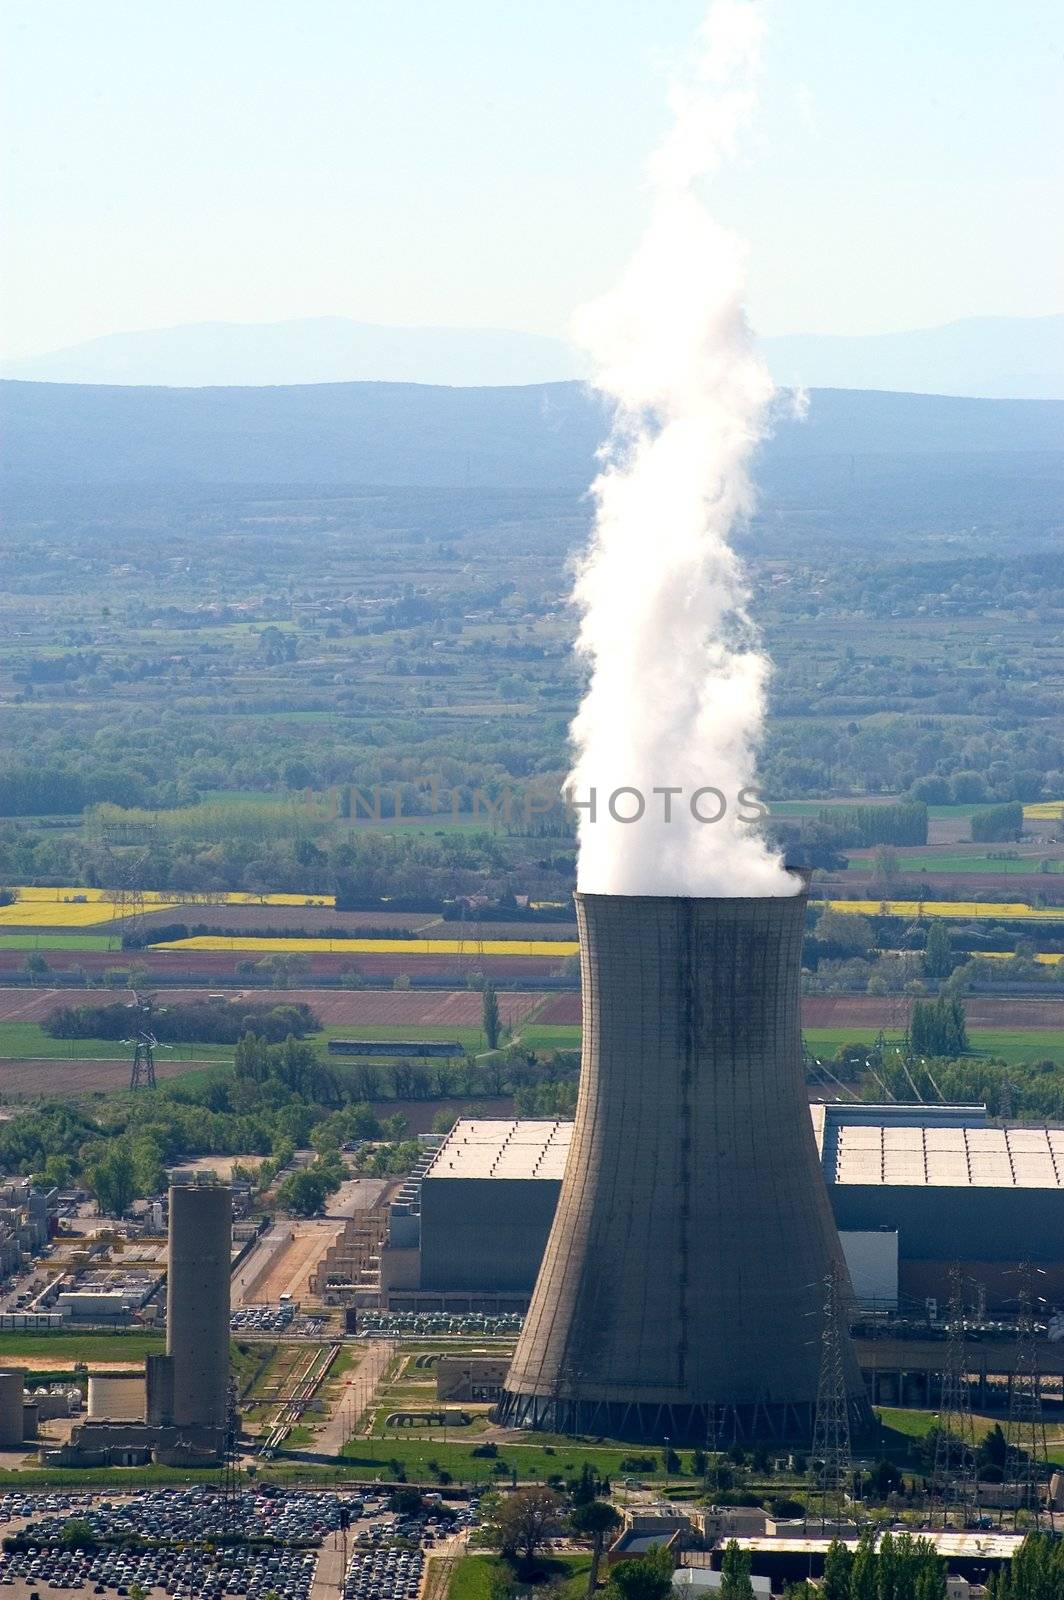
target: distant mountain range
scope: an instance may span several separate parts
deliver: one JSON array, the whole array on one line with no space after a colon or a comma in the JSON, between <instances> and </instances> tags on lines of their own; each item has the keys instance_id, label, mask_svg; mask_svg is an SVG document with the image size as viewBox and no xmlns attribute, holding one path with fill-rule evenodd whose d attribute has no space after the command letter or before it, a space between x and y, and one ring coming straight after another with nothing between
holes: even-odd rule
<instances>
[{"instance_id":1,"label":"distant mountain range","mask_svg":"<svg viewBox=\"0 0 1064 1600\"><path fill-rule=\"evenodd\" d=\"M145 388L0 381L0 465L8 483L245 483L350 484L412 487L584 490L596 471L595 454L608 428L603 400L580 383L459 388L377 383L328 384L256 388ZM807 415L800 421L783 405L757 470L760 479L784 473L793 484L812 472L808 492L815 502L815 474L827 464L833 481L883 472L888 457L916 494L921 473L1024 476L1043 497L1048 462L1056 474L1064 451L1064 400L984 400L837 390L812 391Z\"/></svg>"},{"instance_id":2,"label":"distant mountain range","mask_svg":"<svg viewBox=\"0 0 1064 1600\"><path fill-rule=\"evenodd\" d=\"M505 330L425 327L379 327L335 316L262 324L211 323L109 335L51 353L0 364L0 377L43 382L176 387L294 385L366 381L471 387L529 385L583 377L586 371L580 355L562 340ZM1064 398L1064 316L966 319L938 328L869 336L798 335L764 339L762 347L778 383L815 388L846 388L991 398Z\"/></svg>"},{"instance_id":3,"label":"distant mountain range","mask_svg":"<svg viewBox=\"0 0 1064 1600\"><path fill-rule=\"evenodd\" d=\"M967 319L936 328L902 333L852 337L823 335L782 337L765 340L762 345L777 383L813 387L874 389L989 398L1064 398L1064 316Z\"/></svg>"},{"instance_id":4,"label":"distant mountain range","mask_svg":"<svg viewBox=\"0 0 1064 1600\"><path fill-rule=\"evenodd\" d=\"M209 323L110 335L45 355L0 364L0 376L50 382L179 387L293 385L362 381L402 382L454 386L485 386L547 382L583 376L575 352L562 341L536 335L484 328L381 327L335 316L264 324Z\"/></svg>"}]
</instances>

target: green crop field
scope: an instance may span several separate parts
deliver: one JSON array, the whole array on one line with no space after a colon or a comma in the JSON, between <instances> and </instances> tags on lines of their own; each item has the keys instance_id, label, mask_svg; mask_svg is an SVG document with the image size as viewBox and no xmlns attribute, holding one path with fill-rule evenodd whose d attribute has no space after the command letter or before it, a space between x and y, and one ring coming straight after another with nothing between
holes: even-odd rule
<instances>
[{"instance_id":1,"label":"green crop field","mask_svg":"<svg viewBox=\"0 0 1064 1600\"><path fill-rule=\"evenodd\" d=\"M0 1022L0 1059L17 1059L22 1058L100 1060L120 1059L130 1054L129 1047L119 1040L53 1038L39 1024L14 1021ZM234 1049L232 1045L184 1041L167 1047L159 1047L160 1059L232 1062Z\"/></svg>"},{"instance_id":2,"label":"green crop field","mask_svg":"<svg viewBox=\"0 0 1064 1600\"><path fill-rule=\"evenodd\" d=\"M1064 1065L1064 1032L1057 1030L992 1030L968 1029L970 1053L1003 1060L1010 1065L1045 1059L1055 1060ZM852 1043L867 1043L870 1047L879 1033L874 1027L856 1025L848 1028L805 1028L804 1035L806 1046L812 1053L828 1059L842 1045ZM902 1039L899 1031L884 1030L888 1042Z\"/></svg>"},{"instance_id":3,"label":"green crop field","mask_svg":"<svg viewBox=\"0 0 1064 1600\"><path fill-rule=\"evenodd\" d=\"M550 1050L571 1050L580 1048L581 1038L581 1029L579 1025L533 1024L526 1028L518 1027L516 1031L520 1036L521 1045L531 1049Z\"/></svg>"},{"instance_id":4,"label":"green crop field","mask_svg":"<svg viewBox=\"0 0 1064 1600\"><path fill-rule=\"evenodd\" d=\"M0 933L0 949L28 951L82 951L86 952L103 951L120 951L122 942L119 937L104 935L74 934L59 932L47 933Z\"/></svg>"},{"instance_id":5,"label":"green crop field","mask_svg":"<svg viewBox=\"0 0 1064 1600\"><path fill-rule=\"evenodd\" d=\"M1021 876L1042 875L1041 862L1048 858L1041 856L1024 856L1013 859L995 859L987 854L967 854L945 853L941 855L910 856L900 855L898 864L901 871L915 875L930 872L938 873L1014 875ZM1050 859L1049 868L1050 875L1064 871L1064 861ZM851 863L851 869L867 873L868 862Z\"/></svg>"}]
</instances>

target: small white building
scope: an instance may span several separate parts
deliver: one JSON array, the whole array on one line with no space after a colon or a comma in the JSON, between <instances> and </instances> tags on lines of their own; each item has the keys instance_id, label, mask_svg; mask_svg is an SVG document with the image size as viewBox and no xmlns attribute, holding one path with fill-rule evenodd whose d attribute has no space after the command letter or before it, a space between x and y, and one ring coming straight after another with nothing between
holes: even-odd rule
<instances>
[{"instance_id":1,"label":"small white building","mask_svg":"<svg viewBox=\"0 0 1064 1600\"><path fill-rule=\"evenodd\" d=\"M723 1574L707 1567L680 1567L673 1573L673 1591L689 1600L696 1600L696 1597L719 1592L722 1586ZM749 1578L755 1596L770 1597L772 1592L770 1578L753 1575Z\"/></svg>"}]
</instances>

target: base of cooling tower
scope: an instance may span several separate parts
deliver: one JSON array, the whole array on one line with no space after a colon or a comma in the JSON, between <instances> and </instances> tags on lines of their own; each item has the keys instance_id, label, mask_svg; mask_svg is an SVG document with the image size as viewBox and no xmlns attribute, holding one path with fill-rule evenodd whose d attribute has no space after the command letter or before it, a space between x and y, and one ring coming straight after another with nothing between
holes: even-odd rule
<instances>
[{"instance_id":1,"label":"base of cooling tower","mask_svg":"<svg viewBox=\"0 0 1064 1600\"><path fill-rule=\"evenodd\" d=\"M491 1418L503 1427L571 1436L590 1436L658 1446L666 1439L672 1444L703 1448L708 1440L723 1445L738 1441L775 1440L809 1444L814 1431L815 1405L811 1402L722 1405L562 1399L504 1390ZM857 1439L874 1426L874 1418L866 1397L851 1397L848 1406L851 1433Z\"/></svg>"}]
</instances>

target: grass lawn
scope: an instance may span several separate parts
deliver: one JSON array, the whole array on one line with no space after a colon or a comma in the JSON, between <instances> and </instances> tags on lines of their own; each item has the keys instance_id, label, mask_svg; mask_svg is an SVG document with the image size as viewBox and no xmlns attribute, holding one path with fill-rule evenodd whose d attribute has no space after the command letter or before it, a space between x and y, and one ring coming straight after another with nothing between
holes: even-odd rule
<instances>
[{"instance_id":1,"label":"grass lawn","mask_svg":"<svg viewBox=\"0 0 1064 1600\"><path fill-rule=\"evenodd\" d=\"M969 1029L970 1054L1001 1059L1011 1065L1042 1059L1052 1059L1064 1064L1064 1032L1057 1030L989 1030ZM878 1029L858 1026L848 1028L807 1028L803 1030L806 1045L815 1054L828 1060L841 1045L851 1043L873 1043L878 1033ZM886 1040L901 1039L900 1032L885 1031Z\"/></svg>"},{"instance_id":2,"label":"grass lawn","mask_svg":"<svg viewBox=\"0 0 1064 1600\"><path fill-rule=\"evenodd\" d=\"M405 1438L393 1433L382 1437L352 1439L343 1447L343 1460L374 1476L394 1461L401 1462L411 1480L431 1481L433 1474L429 1461L450 1472L456 1481L464 1483L507 1483L511 1478L511 1469L516 1470L519 1481L544 1481L555 1473L568 1477L579 1473L584 1463L590 1463L602 1476L621 1477L620 1463L635 1448L629 1446L585 1445L568 1441L500 1444L497 1458L473 1457L474 1439L462 1444L439 1438L412 1437L404 1430ZM636 1454L653 1454L657 1461L657 1452L637 1450ZM506 1473L492 1470L505 1462Z\"/></svg>"},{"instance_id":3,"label":"grass lawn","mask_svg":"<svg viewBox=\"0 0 1064 1600\"><path fill-rule=\"evenodd\" d=\"M514 1033L519 1034L522 1046L551 1050L580 1049L581 1030L579 1025L552 1024L533 1024L526 1028L517 1025Z\"/></svg>"},{"instance_id":4,"label":"grass lawn","mask_svg":"<svg viewBox=\"0 0 1064 1600\"><path fill-rule=\"evenodd\" d=\"M885 1407L877 1407L876 1411L887 1434L885 1442L889 1445L906 1446L910 1441L925 1438L937 1421L936 1413L932 1411ZM975 1437L977 1441L990 1431L999 1420L1004 1428L1004 1419L975 1414L972 1419ZM1064 1437L1055 1437L1050 1429L1048 1436L1048 1454L1050 1461L1064 1466Z\"/></svg>"},{"instance_id":5,"label":"grass lawn","mask_svg":"<svg viewBox=\"0 0 1064 1600\"><path fill-rule=\"evenodd\" d=\"M152 1464L129 1468L58 1468L52 1467L0 1470L0 1487L8 1485L25 1489L41 1486L75 1486L82 1490L100 1487L121 1487L130 1491L155 1484L221 1483L219 1468L184 1469Z\"/></svg>"},{"instance_id":6,"label":"grass lawn","mask_svg":"<svg viewBox=\"0 0 1064 1600\"><path fill-rule=\"evenodd\" d=\"M0 1359L9 1360L26 1357L54 1360L57 1364L78 1362L141 1363L148 1354L160 1352L164 1347L164 1337L137 1330L132 1332L47 1333L12 1331L0 1332Z\"/></svg>"},{"instance_id":7,"label":"grass lawn","mask_svg":"<svg viewBox=\"0 0 1064 1600\"><path fill-rule=\"evenodd\" d=\"M516 1568L499 1555L477 1554L464 1556L454 1567L446 1600L491 1600L493 1573L515 1576ZM568 1555L553 1555L537 1560L535 1582L556 1585L562 1600L578 1600L586 1593L590 1554Z\"/></svg>"}]
</instances>

